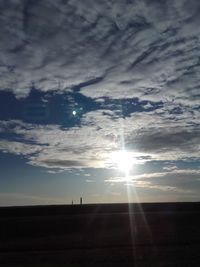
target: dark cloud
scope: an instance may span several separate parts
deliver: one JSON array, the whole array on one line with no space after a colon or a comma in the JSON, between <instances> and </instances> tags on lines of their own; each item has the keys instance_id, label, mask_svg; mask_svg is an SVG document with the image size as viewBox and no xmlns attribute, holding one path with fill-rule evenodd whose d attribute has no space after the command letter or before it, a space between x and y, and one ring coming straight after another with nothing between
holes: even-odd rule
<instances>
[{"instance_id":1,"label":"dark cloud","mask_svg":"<svg viewBox=\"0 0 200 267\"><path fill-rule=\"evenodd\" d=\"M142 130L136 135L127 138L126 145L130 148L135 148L140 151L149 152L160 152L171 151L179 153L181 150L187 152L189 157L193 151L199 152L198 144L200 143L200 131L196 129L192 131L186 131L183 129L182 131L172 128L167 129L167 128L160 129L150 128L146 130L142 131Z\"/></svg>"},{"instance_id":2,"label":"dark cloud","mask_svg":"<svg viewBox=\"0 0 200 267\"><path fill-rule=\"evenodd\" d=\"M54 159L51 159L47 160L41 161L41 165L44 166L51 168L53 167L54 168L69 168L69 167L73 168L82 167L82 168L84 167L83 162L79 162L74 160L62 160Z\"/></svg>"}]
</instances>

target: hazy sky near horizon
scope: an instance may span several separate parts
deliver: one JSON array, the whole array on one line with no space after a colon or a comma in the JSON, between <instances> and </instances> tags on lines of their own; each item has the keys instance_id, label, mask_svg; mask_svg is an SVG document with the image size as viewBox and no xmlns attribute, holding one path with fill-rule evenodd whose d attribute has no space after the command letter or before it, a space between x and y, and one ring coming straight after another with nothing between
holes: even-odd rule
<instances>
[{"instance_id":1,"label":"hazy sky near horizon","mask_svg":"<svg viewBox=\"0 0 200 267\"><path fill-rule=\"evenodd\" d=\"M76 204L82 195L84 203L142 201L140 202L181 201L200 201L200 36L200 0L166 0L56 0L1 0L0 5L0 184L0 206L15 205L71 203L72 198Z\"/></svg>"}]
</instances>

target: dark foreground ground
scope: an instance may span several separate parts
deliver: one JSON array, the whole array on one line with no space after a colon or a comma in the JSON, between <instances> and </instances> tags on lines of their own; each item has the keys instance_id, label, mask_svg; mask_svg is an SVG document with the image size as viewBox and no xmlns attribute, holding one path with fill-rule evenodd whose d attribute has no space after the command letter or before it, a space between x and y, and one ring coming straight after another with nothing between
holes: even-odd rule
<instances>
[{"instance_id":1,"label":"dark foreground ground","mask_svg":"<svg viewBox=\"0 0 200 267\"><path fill-rule=\"evenodd\" d=\"M66 267L93 266L97 267L110 266L137 266L141 267L146 266L182 266L200 266L200 203L164 203L160 204L134 204L129 206L126 204L121 204L57 206L51 206L0 208L0 267L15 267Z\"/></svg>"}]
</instances>

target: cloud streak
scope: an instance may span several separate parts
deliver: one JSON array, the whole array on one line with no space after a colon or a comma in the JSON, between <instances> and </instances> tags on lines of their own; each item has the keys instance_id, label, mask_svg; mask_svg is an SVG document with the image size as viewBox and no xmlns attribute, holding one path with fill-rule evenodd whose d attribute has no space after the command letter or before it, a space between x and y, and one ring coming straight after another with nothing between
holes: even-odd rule
<instances>
[{"instance_id":1,"label":"cloud streak","mask_svg":"<svg viewBox=\"0 0 200 267\"><path fill-rule=\"evenodd\" d=\"M115 184L121 183L127 186L132 186L137 189L144 188L149 190L150 189L156 190L163 191L167 192L168 191L176 192L178 194L182 193L183 194L192 194L196 195L199 193L200 177L200 170L198 169L195 170L191 169L174 169L174 170L162 172L143 173L138 175L131 175L127 177L122 176L114 177L109 178L105 180L106 183Z\"/></svg>"}]
</instances>

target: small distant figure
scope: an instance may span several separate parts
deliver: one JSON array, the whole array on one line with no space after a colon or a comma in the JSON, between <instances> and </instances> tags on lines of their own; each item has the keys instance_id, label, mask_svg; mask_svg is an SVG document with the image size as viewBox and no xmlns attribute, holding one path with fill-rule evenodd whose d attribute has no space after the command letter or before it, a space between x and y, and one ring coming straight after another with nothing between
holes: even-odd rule
<instances>
[{"instance_id":1,"label":"small distant figure","mask_svg":"<svg viewBox=\"0 0 200 267\"><path fill-rule=\"evenodd\" d=\"M73 205L73 199L71 204Z\"/></svg>"},{"instance_id":2,"label":"small distant figure","mask_svg":"<svg viewBox=\"0 0 200 267\"><path fill-rule=\"evenodd\" d=\"M80 205L82 205L82 197L80 197Z\"/></svg>"}]
</instances>

